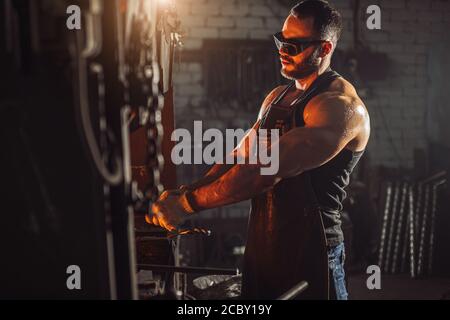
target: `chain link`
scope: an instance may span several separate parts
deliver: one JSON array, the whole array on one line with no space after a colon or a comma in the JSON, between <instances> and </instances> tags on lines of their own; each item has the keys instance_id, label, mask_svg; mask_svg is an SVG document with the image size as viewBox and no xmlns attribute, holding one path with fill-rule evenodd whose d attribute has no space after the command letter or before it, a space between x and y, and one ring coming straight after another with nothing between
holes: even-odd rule
<instances>
[{"instance_id":1,"label":"chain link","mask_svg":"<svg viewBox=\"0 0 450 320\"><path fill-rule=\"evenodd\" d=\"M139 175L148 174L148 182L142 191L143 195L136 205L136 211L142 211L158 199L160 194L165 190L162 181L162 176L165 164L162 147L164 136L163 114L165 101L162 82L163 78L161 73L163 69L159 60L162 45L175 45L180 38L174 28L167 21L169 16L173 16L174 12L165 8L157 8L155 3L151 6L147 5L146 10L142 10L143 7L134 7L135 14L127 17L133 21L128 21L122 26L131 28L124 33L127 38L123 43L124 53L123 80L125 89L124 94L125 101L133 108L138 110L140 125L146 127L146 156L145 163L132 168L139 169ZM178 27L179 23L174 25Z\"/></svg>"}]
</instances>

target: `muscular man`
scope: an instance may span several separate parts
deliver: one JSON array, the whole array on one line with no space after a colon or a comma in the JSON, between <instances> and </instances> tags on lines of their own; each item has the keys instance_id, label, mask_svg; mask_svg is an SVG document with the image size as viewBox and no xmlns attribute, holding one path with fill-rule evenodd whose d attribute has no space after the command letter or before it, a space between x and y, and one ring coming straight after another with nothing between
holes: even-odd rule
<instances>
[{"instance_id":1,"label":"muscular man","mask_svg":"<svg viewBox=\"0 0 450 320\"><path fill-rule=\"evenodd\" d=\"M347 81L330 69L330 61L340 36L342 25L340 14L324 0L306 0L296 5L286 19L282 31L274 36L281 60L283 76L293 81L290 85L277 87L265 99L253 129L281 129L282 135L275 143L279 146L279 172L274 175L261 175L261 164L215 165L203 179L178 191L166 191L153 207L152 222L173 231L191 215L200 211L252 199L243 272L243 297L255 299L275 299L304 279L309 283L309 288L299 298L348 299L344 279L344 249L340 215L350 174L365 150L370 134L370 122L368 112L353 86ZM246 157L255 141L254 135L247 135L235 151L235 155Z\"/></svg>"}]
</instances>

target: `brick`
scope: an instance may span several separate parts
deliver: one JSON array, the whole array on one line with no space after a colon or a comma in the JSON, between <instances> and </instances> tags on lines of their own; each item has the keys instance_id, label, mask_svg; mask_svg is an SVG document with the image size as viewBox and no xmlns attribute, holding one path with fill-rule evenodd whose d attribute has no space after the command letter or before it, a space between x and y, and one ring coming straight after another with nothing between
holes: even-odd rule
<instances>
[{"instance_id":1,"label":"brick","mask_svg":"<svg viewBox=\"0 0 450 320\"><path fill-rule=\"evenodd\" d=\"M443 21L443 12L437 10L433 11L429 10L431 11L420 11L419 15L418 17L420 21L425 21L423 22L431 21L429 22Z\"/></svg>"},{"instance_id":2,"label":"brick","mask_svg":"<svg viewBox=\"0 0 450 320\"><path fill-rule=\"evenodd\" d=\"M192 4L205 3L208 1L206 0L176 0L176 5L182 4L185 5Z\"/></svg>"},{"instance_id":3,"label":"brick","mask_svg":"<svg viewBox=\"0 0 450 320\"><path fill-rule=\"evenodd\" d=\"M404 24L404 31L407 32L411 32L415 33L419 31L422 32L430 33L432 28L431 29L432 23L429 21L422 21L412 20L410 21L405 21Z\"/></svg>"},{"instance_id":4,"label":"brick","mask_svg":"<svg viewBox=\"0 0 450 320\"><path fill-rule=\"evenodd\" d=\"M411 53L403 53L405 54L397 55L392 55L391 58L394 61L399 63L400 64L399 67L402 67L402 65L413 64L415 63L415 54Z\"/></svg>"},{"instance_id":5,"label":"brick","mask_svg":"<svg viewBox=\"0 0 450 320\"><path fill-rule=\"evenodd\" d=\"M203 46L203 40L201 39L197 39L189 38L184 40L182 50L197 50L202 48Z\"/></svg>"},{"instance_id":6,"label":"brick","mask_svg":"<svg viewBox=\"0 0 450 320\"><path fill-rule=\"evenodd\" d=\"M377 51L388 53L401 53L405 51L405 47L403 44L391 43L385 42L387 43L379 43L375 46L379 50Z\"/></svg>"},{"instance_id":7,"label":"brick","mask_svg":"<svg viewBox=\"0 0 450 320\"><path fill-rule=\"evenodd\" d=\"M433 22L431 25L431 32L437 34L441 34L448 31L449 30L449 26L442 22Z\"/></svg>"},{"instance_id":8,"label":"brick","mask_svg":"<svg viewBox=\"0 0 450 320\"><path fill-rule=\"evenodd\" d=\"M405 89L405 94L404 92L405 99L411 99L413 100L422 97L426 96L426 92L422 92L421 88L419 87L415 87L416 90L412 90L412 88L409 88ZM415 100L414 103L410 103L410 105L416 107L420 107L420 103L419 105Z\"/></svg>"},{"instance_id":9,"label":"brick","mask_svg":"<svg viewBox=\"0 0 450 320\"><path fill-rule=\"evenodd\" d=\"M427 9L431 8L431 1L417 0L408 0L407 5L406 3L407 8L414 9Z\"/></svg>"},{"instance_id":10,"label":"brick","mask_svg":"<svg viewBox=\"0 0 450 320\"><path fill-rule=\"evenodd\" d=\"M342 17L342 18L347 19L353 19L353 10L350 8L346 8L344 9L340 9L339 11Z\"/></svg>"},{"instance_id":11,"label":"brick","mask_svg":"<svg viewBox=\"0 0 450 320\"><path fill-rule=\"evenodd\" d=\"M265 5L267 4L267 0L237 0L238 4L240 2L244 2L250 5ZM226 1L228 0L223 0Z\"/></svg>"},{"instance_id":12,"label":"brick","mask_svg":"<svg viewBox=\"0 0 450 320\"><path fill-rule=\"evenodd\" d=\"M250 17L246 17L248 18L243 18L237 19L237 23L236 24L238 28L263 28L263 20L262 18Z\"/></svg>"},{"instance_id":13,"label":"brick","mask_svg":"<svg viewBox=\"0 0 450 320\"><path fill-rule=\"evenodd\" d=\"M201 83L203 79L203 76L201 72L197 72L192 74L192 83Z\"/></svg>"},{"instance_id":14,"label":"brick","mask_svg":"<svg viewBox=\"0 0 450 320\"><path fill-rule=\"evenodd\" d=\"M234 27L235 23L234 18L228 17L209 17L211 18L207 18L206 25L209 27Z\"/></svg>"},{"instance_id":15,"label":"brick","mask_svg":"<svg viewBox=\"0 0 450 320\"><path fill-rule=\"evenodd\" d=\"M247 39L249 36L249 29L241 28L229 28L225 29L220 29L219 32L219 36L220 38L229 39Z\"/></svg>"},{"instance_id":16,"label":"brick","mask_svg":"<svg viewBox=\"0 0 450 320\"><path fill-rule=\"evenodd\" d=\"M408 76L412 76L416 75L417 70L417 66L415 65L406 65L400 69L401 74L405 77Z\"/></svg>"},{"instance_id":17,"label":"brick","mask_svg":"<svg viewBox=\"0 0 450 320\"><path fill-rule=\"evenodd\" d=\"M422 44L410 44L405 46L405 51L411 53L415 53L424 54L427 52L428 48L428 47Z\"/></svg>"},{"instance_id":18,"label":"brick","mask_svg":"<svg viewBox=\"0 0 450 320\"><path fill-rule=\"evenodd\" d=\"M340 10L345 9L349 9L350 7L350 3L348 1L344 0L334 0L333 2L332 0L332 4L336 9Z\"/></svg>"},{"instance_id":19,"label":"brick","mask_svg":"<svg viewBox=\"0 0 450 320\"><path fill-rule=\"evenodd\" d=\"M249 8L248 4L240 4L238 5L226 5L222 7L221 8L220 13L221 11L222 16L229 16L240 17L245 16L249 14Z\"/></svg>"},{"instance_id":20,"label":"brick","mask_svg":"<svg viewBox=\"0 0 450 320\"><path fill-rule=\"evenodd\" d=\"M443 20L446 24L447 23L450 22L450 14L445 14ZM448 24L447 25L448 27Z\"/></svg>"},{"instance_id":21,"label":"brick","mask_svg":"<svg viewBox=\"0 0 450 320\"><path fill-rule=\"evenodd\" d=\"M190 28L189 36L193 38L198 38L207 39L205 38L213 39L218 37L219 35L219 30L216 28L205 28L207 27L202 28L200 27Z\"/></svg>"},{"instance_id":22,"label":"brick","mask_svg":"<svg viewBox=\"0 0 450 320\"><path fill-rule=\"evenodd\" d=\"M445 11L449 12L450 10L450 4L447 2L442 1L438 0L439 1L434 0L432 1L431 2L431 8L434 12L436 10L441 11Z\"/></svg>"},{"instance_id":23,"label":"brick","mask_svg":"<svg viewBox=\"0 0 450 320\"><path fill-rule=\"evenodd\" d=\"M412 32L407 32L399 33L391 32L389 35L389 41L393 42L394 43L399 43L412 42L416 39L416 35Z\"/></svg>"},{"instance_id":24,"label":"brick","mask_svg":"<svg viewBox=\"0 0 450 320\"><path fill-rule=\"evenodd\" d=\"M430 33L422 32L421 33L420 31L415 34L415 39L417 44L423 44L428 45L433 42L433 37Z\"/></svg>"},{"instance_id":25,"label":"brick","mask_svg":"<svg viewBox=\"0 0 450 320\"><path fill-rule=\"evenodd\" d=\"M273 18L266 18L264 24L266 28L273 30L273 33L282 29L284 23L285 22L280 20L282 19Z\"/></svg>"},{"instance_id":26,"label":"brick","mask_svg":"<svg viewBox=\"0 0 450 320\"><path fill-rule=\"evenodd\" d=\"M220 11L219 9L219 5L214 3L210 3L206 4L194 2L192 5L191 10L192 14L197 15L209 16L214 15L218 15Z\"/></svg>"},{"instance_id":27,"label":"brick","mask_svg":"<svg viewBox=\"0 0 450 320\"><path fill-rule=\"evenodd\" d=\"M253 39L271 39L272 35L272 34L269 30L265 29L253 29L251 30L250 31L250 38Z\"/></svg>"},{"instance_id":28,"label":"brick","mask_svg":"<svg viewBox=\"0 0 450 320\"><path fill-rule=\"evenodd\" d=\"M383 0L379 5L382 11L384 10L382 9L394 9L392 8L398 9L402 9L406 8L406 4L405 0Z\"/></svg>"},{"instance_id":29,"label":"brick","mask_svg":"<svg viewBox=\"0 0 450 320\"><path fill-rule=\"evenodd\" d=\"M200 107L203 102L204 98L202 97L192 97L190 100L190 104L195 107Z\"/></svg>"},{"instance_id":30,"label":"brick","mask_svg":"<svg viewBox=\"0 0 450 320\"><path fill-rule=\"evenodd\" d=\"M252 16L273 17L274 13L268 6L260 5L252 5L249 10L249 14Z\"/></svg>"},{"instance_id":31,"label":"brick","mask_svg":"<svg viewBox=\"0 0 450 320\"><path fill-rule=\"evenodd\" d=\"M191 4L189 3L177 3L176 8L178 14L182 19L182 17L186 17L190 15L191 13Z\"/></svg>"},{"instance_id":32,"label":"brick","mask_svg":"<svg viewBox=\"0 0 450 320\"><path fill-rule=\"evenodd\" d=\"M392 9L387 12L388 18L392 21L410 21L412 17L415 17L416 15L414 10L396 9Z\"/></svg>"},{"instance_id":33,"label":"brick","mask_svg":"<svg viewBox=\"0 0 450 320\"><path fill-rule=\"evenodd\" d=\"M183 62L175 64L174 69L174 74L177 74L182 73L188 71L188 68L189 64L185 62Z\"/></svg>"},{"instance_id":34,"label":"brick","mask_svg":"<svg viewBox=\"0 0 450 320\"><path fill-rule=\"evenodd\" d=\"M202 64L200 63L192 62L187 65L187 70L193 72L201 72L202 70Z\"/></svg>"},{"instance_id":35,"label":"brick","mask_svg":"<svg viewBox=\"0 0 450 320\"><path fill-rule=\"evenodd\" d=\"M204 94L204 87L198 84L185 84L178 87L178 94L180 94L182 96L203 96Z\"/></svg>"},{"instance_id":36,"label":"brick","mask_svg":"<svg viewBox=\"0 0 450 320\"><path fill-rule=\"evenodd\" d=\"M422 77L426 78L428 75L428 70L426 66L427 65L416 65L416 75Z\"/></svg>"},{"instance_id":37,"label":"brick","mask_svg":"<svg viewBox=\"0 0 450 320\"><path fill-rule=\"evenodd\" d=\"M395 21L389 20L387 21L382 21L382 25L381 26L383 31L396 32L400 32L405 30L405 22L401 21Z\"/></svg>"},{"instance_id":38,"label":"brick","mask_svg":"<svg viewBox=\"0 0 450 320\"><path fill-rule=\"evenodd\" d=\"M181 109L189 104L189 98L187 97L183 97L179 95L176 95L174 99L175 110L176 109ZM176 84L174 87L174 92L178 93L178 88L179 88Z\"/></svg>"},{"instance_id":39,"label":"brick","mask_svg":"<svg viewBox=\"0 0 450 320\"><path fill-rule=\"evenodd\" d=\"M200 15L190 15L187 17L181 17L181 22L183 27L188 27L186 28L193 27L204 27L205 25L205 17Z\"/></svg>"},{"instance_id":40,"label":"brick","mask_svg":"<svg viewBox=\"0 0 450 320\"><path fill-rule=\"evenodd\" d=\"M425 54L417 54L415 57L415 63L418 64L423 64L427 63L427 55Z\"/></svg>"},{"instance_id":41,"label":"brick","mask_svg":"<svg viewBox=\"0 0 450 320\"><path fill-rule=\"evenodd\" d=\"M174 79L174 84L179 85L184 84L188 84L192 82L192 78L190 74L188 73L177 73L179 74L174 74L173 81Z\"/></svg>"},{"instance_id":42,"label":"brick","mask_svg":"<svg viewBox=\"0 0 450 320\"><path fill-rule=\"evenodd\" d=\"M372 30L374 31L370 31L367 33L367 37L368 41L377 43L382 42L388 43L389 42L390 34L387 32L386 32L379 30Z\"/></svg>"}]
</instances>

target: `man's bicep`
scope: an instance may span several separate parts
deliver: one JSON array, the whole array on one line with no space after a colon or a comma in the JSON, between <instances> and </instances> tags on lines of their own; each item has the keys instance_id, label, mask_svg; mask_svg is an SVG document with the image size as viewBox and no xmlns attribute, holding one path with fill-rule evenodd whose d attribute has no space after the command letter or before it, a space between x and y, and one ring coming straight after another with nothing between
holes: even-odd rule
<instances>
[{"instance_id":1,"label":"man's bicep","mask_svg":"<svg viewBox=\"0 0 450 320\"><path fill-rule=\"evenodd\" d=\"M346 147L357 135L360 125L357 112L346 109L348 106L340 105L341 101L336 103L332 103L325 107L317 105L315 110L309 114L305 127L293 129L281 137L279 145L280 163L280 174L283 178L296 175L306 170L310 170L316 168L325 164L332 159Z\"/></svg>"},{"instance_id":2,"label":"man's bicep","mask_svg":"<svg viewBox=\"0 0 450 320\"><path fill-rule=\"evenodd\" d=\"M349 142L358 134L364 119L364 108L346 97L333 96L324 99L320 99L305 110L305 127L310 128L317 128L324 135L332 134L334 136L330 139L338 142L347 144Z\"/></svg>"},{"instance_id":3,"label":"man's bicep","mask_svg":"<svg viewBox=\"0 0 450 320\"><path fill-rule=\"evenodd\" d=\"M280 178L286 178L297 175L305 171L316 168L325 164L340 152L345 146L332 130L324 128L312 128L302 127L291 130L280 138L278 145L279 155L279 174Z\"/></svg>"}]
</instances>

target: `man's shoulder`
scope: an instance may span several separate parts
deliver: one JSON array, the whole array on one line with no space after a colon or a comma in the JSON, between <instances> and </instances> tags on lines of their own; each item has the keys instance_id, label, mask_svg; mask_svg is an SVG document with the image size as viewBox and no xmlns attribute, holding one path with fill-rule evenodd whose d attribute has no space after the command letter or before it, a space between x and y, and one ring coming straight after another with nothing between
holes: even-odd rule
<instances>
[{"instance_id":1,"label":"man's shoulder","mask_svg":"<svg viewBox=\"0 0 450 320\"><path fill-rule=\"evenodd\" d=\"M333 81L330 85L329 90L323 94L322 98L332 99L348 104L364 104L362 100L359 96L356 89L349 81L342 77L339 77Z\"/></svg>"},{"instance_id":2,"label":"man's shoulder","mask_svg":"<svg viewBox=\"0 0 450 320\"><path fill-rule=\"evenodd\" d=\"M314 97L306 107L304 113L304 118L306 123L314 119L328 119L344 123L348 122L350 120L360 122L365 122L369 119L366 107L354 88L347 85L350 84L340 81L331 85L329 90Z\"/></svg>"},{"instance_id":3,"label":"man's shoulder","mask_svg":"<svg viewBox=\"0 0 450 320\"><path fill-rule=\"evenodd\" d=\"M325 111L336 112L361 108L366 110L364 103L358 94L354 86L348 81L341 77L332 82L328 90L318 95L312 99L307 107L309 111L318 109Z\"/></svg>"}]
</instances>

